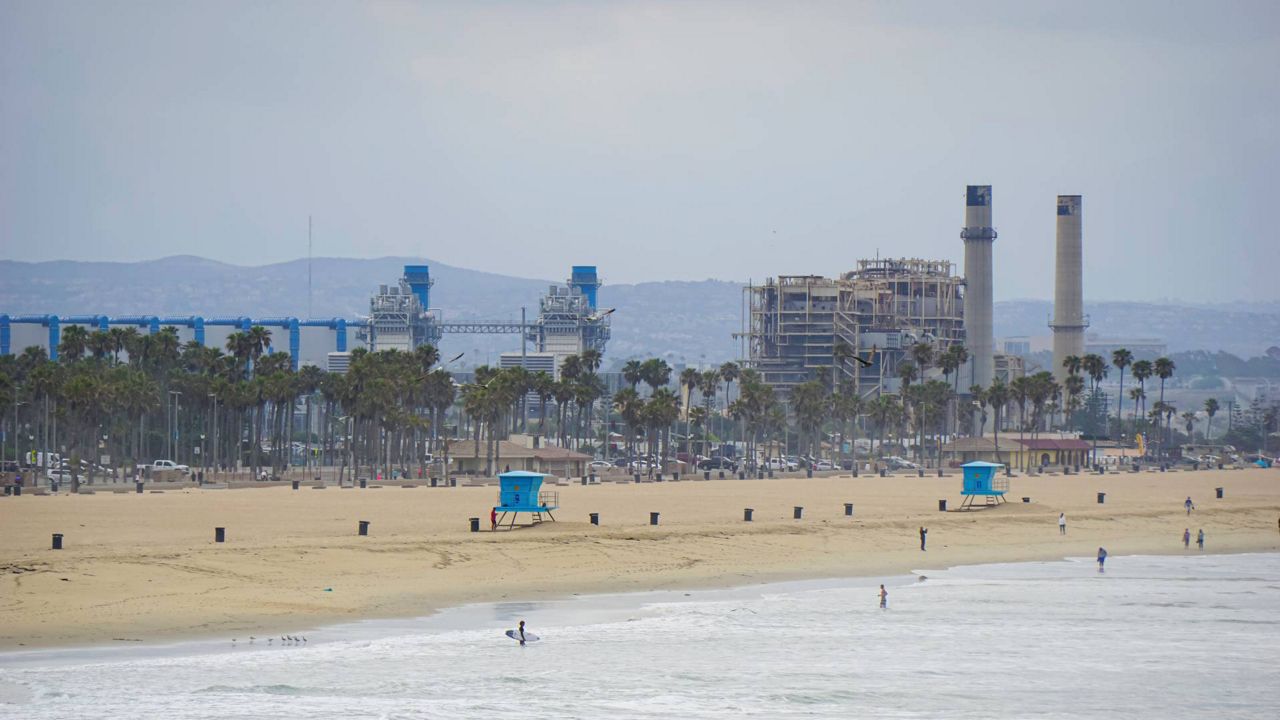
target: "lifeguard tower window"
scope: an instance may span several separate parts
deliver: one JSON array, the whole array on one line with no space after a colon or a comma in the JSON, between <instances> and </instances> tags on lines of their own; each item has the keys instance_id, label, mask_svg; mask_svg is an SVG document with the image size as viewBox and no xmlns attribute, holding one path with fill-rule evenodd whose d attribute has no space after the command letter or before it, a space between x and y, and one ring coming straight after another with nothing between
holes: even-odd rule
<instances>
[{"instance_id":1,"label":"lifeguard tower window","mask_svg":"<svg viewBox=\"0 0 1280 720\"><path fill-rule=\"evenodd\" d=\"M500 514L496 525L501 526L505 523L508 528L513 528L519 513L530 513L534 524L542 522L544 514L554 522L552 511L558 509L558 493L553 491L540 491L546 474L523 471L513 471L499 475L500 486L497 505L494 509Z\"/></svg>"},{"instance_id":2,"label":"lifeguard tower window","mask_svg":"<svg viewBox=\"0 0 1280 720\"><path fill-rule=\"evenodd\" d=\"M1009 490L1009 478L1001 476L998 471L1004 468L1004 464L976 461L962 465L963 475L962 501L961 510L973 508L976 498L984 498L984 505L994 505L1005 502L1004 496Z\"/></svg>"}]
</instances>

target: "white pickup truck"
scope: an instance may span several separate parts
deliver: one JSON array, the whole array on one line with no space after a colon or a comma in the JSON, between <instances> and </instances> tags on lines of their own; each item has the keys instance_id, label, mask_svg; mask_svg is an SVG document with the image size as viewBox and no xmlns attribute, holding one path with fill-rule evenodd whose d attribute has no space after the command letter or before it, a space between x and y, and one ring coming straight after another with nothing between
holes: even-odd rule
<instances>
[{"instance_id":1,"label":"white pickup truck","mask_svg":"<svg viewBox=\"0 0 1280 720\"><path fill-rule=\"evenodd\" d=\"M178 471L188 475L191 469L186 465L178 464L170 460L156 460L152 463L137 466L139 470L144 470L148 469L152 472L169 471Z\"/></svg>"}]
</instances>

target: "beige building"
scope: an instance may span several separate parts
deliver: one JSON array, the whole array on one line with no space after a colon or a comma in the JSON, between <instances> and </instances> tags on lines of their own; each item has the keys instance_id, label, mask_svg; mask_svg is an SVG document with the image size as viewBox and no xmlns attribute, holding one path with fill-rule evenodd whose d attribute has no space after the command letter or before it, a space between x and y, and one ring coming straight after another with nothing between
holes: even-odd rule
<instances>
[{"instance_id":1,"label":"beige building","mask_svg":"<svg viewBox=\"0 0 1280 720\"><path fill-rule=\"evenodd\" d=\"M564 478L587 475L587 465L593 458L589 455L556 446L540 445L538 437L513 434L510 440L502 440L496 443L497 451L492 465L494 475L507 471L531 471ZM453 473L480 475L485 474L487 441L482 440L477 448L474 440L461 440L450 443L449 454Z\"/></svg>"}]
</instances>

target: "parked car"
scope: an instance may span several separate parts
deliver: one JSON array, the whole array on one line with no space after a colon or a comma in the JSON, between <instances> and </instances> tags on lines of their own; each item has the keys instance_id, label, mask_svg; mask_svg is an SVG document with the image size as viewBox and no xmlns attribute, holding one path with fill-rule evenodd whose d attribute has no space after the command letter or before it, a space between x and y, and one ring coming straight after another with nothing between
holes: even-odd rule
<instances>
[{"instance_id":1,"label":"parked car","mask_svg":"<svg viewBox=\"0 0 1280 720\"><path fill-rule=\"evenodd\" d=\"M139 465L138 469L145 469L149 468L152 472L163 471L178 471L186 474L190 474L190 468L186 465L178 464L171 460L156 460L148 465Z\"/></svg>"},{"instance_id":2,"label":"parked car","mask_svg":"<svg viewBox=\"0 0 1280 720\"><path fill-rule=\"evenodd\" d=\"M737 463L729 458L721 456L713 456L698 463L698 468L705 471L710 470L722 470L737 471Z\"/></svg>"},{"instance_id":3,"label":"parked car","mask_svg":"<svg viewBox=\"0 0 1280 720\"><path fill-rule=\"evenodd\" d=\"M834 470L834 466L830 461L818 459L811 462L811 467L816 471Z\"/></svg>"},{"instance_id":4,"label":"parked car","mask_svg":"<svg viewBox=\"0 0 1280 720\"><path fill-rule=\"evenodd\" d=\"M614 463L602 460L596 460L588 463L588 470L593 473L598 472L602 472L614 469L615 467Z\"/></svg>"},{"instance_id":5,"label":"parked car","mask_svg":"<svg viewBox=\"0 0 1280 720\"><path fill-rule=\"evenodd\" d=\"M917 464L897 456L891 456L884 458L883 462L890 470L909 469L919 469Z\"/></svg>"},{"instance_id":6,"label":"parked car","mask_svg":"<svg viewBox=\"0 0 1280 720\"><path fill-rule=\"evenodd\" d=\"M51 482L64 483L68 483L72 482L72 475L71 470L59 468L60 469L51 469L46 472L46 479Z\"/></svg>"}]
</instances>

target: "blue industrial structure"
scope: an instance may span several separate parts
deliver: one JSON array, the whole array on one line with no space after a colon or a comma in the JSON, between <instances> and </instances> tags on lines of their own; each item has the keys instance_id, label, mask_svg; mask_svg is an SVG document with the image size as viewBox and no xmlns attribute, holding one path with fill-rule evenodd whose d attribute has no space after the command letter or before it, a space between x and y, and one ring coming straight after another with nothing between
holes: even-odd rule
<instances>
[{"instance_id":1,"label":"blue industrial structure","mask_svg":"<svg viewBox=\"0 0 1280 720\"><path fill-rule=\"evenodd\" d=\"M541 522L544 513L554 521L551 511L558 508L558 492L542 492L541 487L546 474L526 471L510 471L499 475L500 488L499 493L499 504L493 509L500 514L496 523L500 526L509 514L511 518L508 527L513 527L518 513L529 513L534 515L534 522Z\"/></svg>"},{"instance_id":2,"label":"blue industrial structure","mask_svg":"<svg viewBox=\"0 0 1280 720\"><path fill-rule=\"evenodd\" d=\"M572 266L569 286L578 288L587 299L589 307L593 310L597 309L597 291L601 284L598 278L596 266Z\"/></svg>"},{"instance_id":3,"label":"blue industrial structure","mask_svg":"<svg viewBox=\"0 0 1280 720\"><path fill-rule=\"evenodd\" d=\"M987 505L997 504L1005 502L1004 497L1009 488L1008 478L999 476L998 471L1003 468L1004 464L979 461L974 461L961 466L963 473L963 488L961 493L964 498L960 509L966 509L972 506L976 498L980 497L984 498Z\"/></svg>"},{"instance_id":4,"label":"blue industrial structure","mask_svg":"<svg viewBox=\"0 0 1280 720\"><path fill-rule=\"evenodd\" d=\"M548 296L543 299L538 318L531 322L509 323L478 322L442 323L438 311L430 309L430 292L434 283L428 265L404 265L404 275L396 286L383 286L371 299L369 317L350 320L342 318L300 320L294 317L253 318L241 316L74 315L0 315L0 354L13 354L33 345L45 348L50 359L57 360L62 326L75 325L106 332L111 326L127 326L152 336L165 327L177 328L183 341L221 349L230 333L247 331L256 325L272 329L272 351L282 349L282 336L288 335L287 349L294 370L307 363L329 368L329 353L349 352L348 329L355 329L358 339L371 350L398 349L409 351L424 343L438 344L443 333L519 334L535 343L536 351L568 355L590 349L603 350L609 336L609 311L597 313L597 290L601 286L596 266L573 266L567 286L553 286Z\"/></svg>"},{"instance_id":5,"label":"blue industrial structure","mask_svg":"<svg viewBox=\"0 0 1280 720\"><path fill-rule=\"evenodd\" d=\"M287 350L291 357L293 370L298 370L303 358L302 336L304 328L317 328L328 331L329 338L313 360L329 352L346 352L348 348L347 320L343 318L317 319L302 321L291 317L254 319L242 316L222 317L136 315L132 316L79 315L73 316L0 314L0 355L17 353L31 345L44 346L50 359L57 360L62 329L68 325L81 325L96 331L106 331L112 326L132 327L147 335L157 334L165 326L189 331L189 339L201 345L210 345L210 329L225 328L224 335L248 330L255 325L278 329L273 335L278 339L283 333L288 335ZM24 327L41 327L38 339L31 333L18 333ZM273 351L280 348L273 342ZM214 341L213 345L220 346L221 342Z\"/></svg>"}]
</instances>

